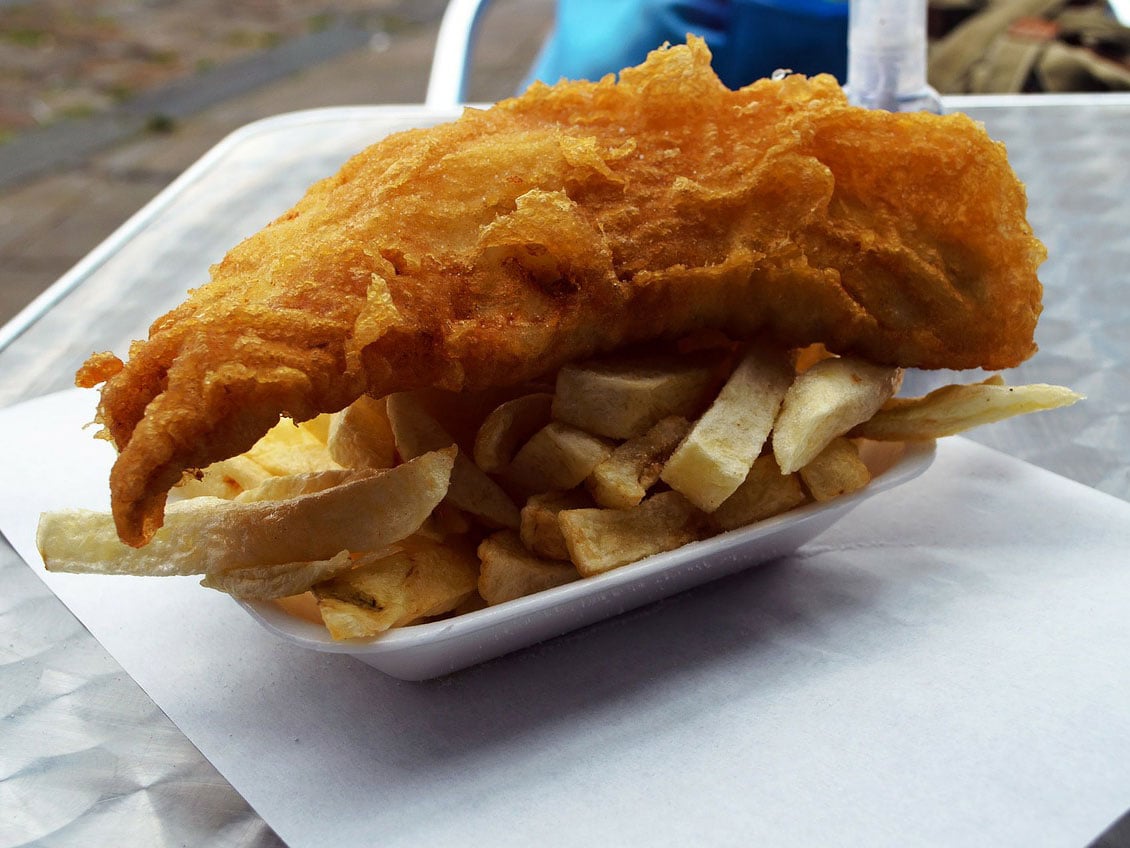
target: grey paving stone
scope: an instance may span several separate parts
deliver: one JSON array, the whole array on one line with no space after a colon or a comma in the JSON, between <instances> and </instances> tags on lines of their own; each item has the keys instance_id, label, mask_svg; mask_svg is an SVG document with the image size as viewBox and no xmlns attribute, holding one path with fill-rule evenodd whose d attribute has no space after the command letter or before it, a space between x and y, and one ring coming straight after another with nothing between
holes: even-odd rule
<instances>
[{"instance_id":1,"label":"grey paving stone","mask_svg":"<svg viewBox=\"0 0 1130 848\"><path fill-rule=\"evenodd\" d=\"M0 323L6 322L43 289L50 285L175 177L229 133L250 122L289 111L340 105L423 102L430 72L441 3L420 4L415 17L406 16L403 28L364 46L253 87L172 122L167 132L135 133L102 150L76 153L63 168L0 191ZM485 16L479 32L468 94L476 101L489 101L513 95L533 60L553 17L553 0L496 0ZM382 8L408 8L391 0L381 0Z\"/></svg>"}]
</instances>

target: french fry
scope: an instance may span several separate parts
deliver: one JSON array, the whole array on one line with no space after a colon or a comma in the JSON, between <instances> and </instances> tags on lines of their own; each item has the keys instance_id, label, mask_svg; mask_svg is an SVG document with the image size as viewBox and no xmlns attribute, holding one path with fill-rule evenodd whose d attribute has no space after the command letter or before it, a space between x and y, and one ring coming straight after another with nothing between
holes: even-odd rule
<instances>
[{"instance_id":1,"label":"french fry","mask_svg":"<svg viewBox=\"0 0 1130 848\"><path fill-rule=\"evenodd\" d=\"M325 626L317 606L317 602L312 593L308 591L297 595L288 596L272 599L275 605L290 615L320 626Z\"/></svg>"},{"instance_id":2,"label":"french fry","mask_svg":"<svg viewBox=\"0 0 1130 848\"><path fill-rule=\"evenodd\" d=\"M580 488L563 492L555 491L530 496L521 512L520 536L522 544L532 553L544 558L568 561L569 555L557 518L561 510L593 507L593 500Z\"/></svg>"},{"instance_id":3,"label":"french fry","mask_svg":"<svg viewBox=\"0 0 1130 848\"><path fill-rule=\"evenodd\" d=\"M639 504L659 478L664 463L690 430L690 422L679 416L671 416L658 422L643 435L627 440L616 447L609 457L595 467L585 483L597 504L602 507L626 509Z\"/></svg>"},{"instance_id":4,"label":"french fry","mask_svg":"<svg viewBox=\"0 0 1130 848\"><path fill-rule=\"evenodd\" d=\"M489 605L493 605L555 587L578 579L579 573L571 563L541 558L531 553L513 531L502 530L492 535L479 544L480 573L478 580L478 592Z\"/></svg>"},{"instance_id":5,"label":"french fry","mask_svg":"<svg viewBox=\"0 0 1130 848\"><path fill-rule=\"evenodd\" d=\"M1072 405L1084 396L1064 387L1044 384L1006 386L998 375L975 384L945 386L918 398L895 398L890 400L871 419L860 424L851 431L851 435L875 440L896 441L928 440L957 434L974 427L999 421L1014 416Z\"/></svg>"},{"instance_id":6,"label":"french fry","mask_svg":"<svg viewBox=\"0 0 1130 848\"><path fill-rule=\"evenodd\" d=\"M329 417L323 415L299 424L284 418L248 452L212 464L196 477L187 477L174 491L178 498L214 497L232 499L276 476L284 476L340 468L326 448L321 434L328 427Z\"/></svg>"},{"instance_id":7,"label":"french fry","mask_svg":"<svg viewBox=\"0 0 1130 848\"><path fill-rule=\"evenodd\" d=\"M870 482L871 476L870 470L860 457L857 445L847 438L836 437L823 450L799 471L799 475L814 500L821 503L863 488Z\"/></svg>"},{"instance_id":8,"label":"french fry","mask_svg":"<svg viewBox=\"0 0 1130 848\"><path fill-rule=\"evenodd\" d=\"M305 431L319 442L324 445L328 443L329 433L332 415L328 413L323 413L312 418L298 423L299 428Z\"/></svg>"},{"instance_id":9,"label":"french fry","mask_svg":"<svg viewBox=\"0 0 1130 848\"><path fill-rule=\"evenodd\" d=\"M520 446L551 421L552 394L540 392L524 395L503 403L486 416L477 433L473 450L474 462L484 471L491 473L500 473L506 470Z\"/></svg>"},{"instance_id":10,"label":"french fry","mask_svg":"<svg viewBox=\"0 0 1130 848\"><path fill-rule=\"evenodd\" d=\"M282 476L269 477L257 486L242 492L232 499L240 503L248 503L260 501L281 501L314 493L371 476L371 469L329 469L329 470Z\"/></svg>"},{"instance_id":11,"label":"french fry","mask_svg":"<svg viewBox=\"0 0 1130 848\"><path fill-rule=\"evenodd\" d=\"M362 558L353 569L313 587L324 622L335 640L372 637L392 628L448 613L467 601L476 591L478 575L478 558L468 546L415 539L401 550Z\"/></svg>"},{"instance_id":12,"label":"french fry","mask_svg":"<svg viewBox=\"0 0 1130 848\"><path fill-rule=\"evenodd\" d=\"M494 527L508 527L516 530L519 525L519 509L507 493L471 460L461 449L457 449L447 501L456 507L478 517ZM456 441L411 393L401 393L388 396L386 408L398 450L404 458L414 457L426 452L454 445Z\"/></svg>"},{"instance_id":13,"label":"french fry","mask_svg":"<svg viewBox=\"0 0 1130 848\"><path fill-rule=\"evenodd\" d=\"M673 415L692 418L707 404L710 391L717 385L717 372L723 357L719 351L702 351L680 357L663 355L629 357L623 356L563 367L558 373L553 404L553 418L598 436L623 439L640 436L660 420Z\"/></svg>"},{"instance_id":14,"label":"french fry","mask_svg":"<svg viewBox=\"0 0 1130 848\"><path fill-rule=\"evenodd\" d=\"M342 466L353 468L388 468L394 466L396 459L396 444L388 418L385 400L362 396L340 412L333 414L330 419L326 443L331 457Z\"/></svg>"},{"instance_id":15,"label":"french fry","mask_svg":"<svg viewBox=\"0 0 1130 848\"><path fill-rule=\"evenodd\" d=\"M542 428L518 451L506 472L506 478L527 492L541 492L553 490L568 490L580 485L596 466L610 455L614 445L609 441L564 423L554 421Z\"/></svg>"},{"instance_id":16,"label":"french fry","mask_svg":"<svg viewBox=\"0 0 1130 848\"><path fill-rule=\"evenodd\" d=\"M667 491L654 495L632 509L583 509L562 511L558 518L571 560L582 576L588 577L637 561L651 555L674 549L707 535L706 517L679 492Z\"/></svg>"},{"instance_id":17,"label":"french fry","mask_svg":"<svg viewBox=\"0 0 1130 848\"><path fill-rule=\"evenodd\" d=\"M245 456L275 475L281 476L342 467L333 460L326 445L308 430L284 418L247 451Z\"/></svg>"},{"instance_id":18,"label":"french fry","mask_svg":"<svg viewBox=\"0 0 1130 848\"><path fill-rule=\"evenodd\" d=\"M853 438L906 441L937 438L1012 416L1072 404L1082 396L1056 385L1005 386L1000 376L973 385L945 387L919 398L894 398L902 372L831 354L821 344L790 352L758 344L741 348L728 339L707 332L673 345L674 355L623 354L559 369L554 394L535 384L469 392L428 389L377 399L362 397L344 410L297 424L284 419L245 454L216 463L182 482L153 541L139 550L120 543L111 515L79 510L48 514L41 519L36 540L48 570L110 574L203 575L202 585L246 600L272 600L291 614L324 624L334 639L361 639L438 616L461 615L623 566L716 533L751 525L811 501L822 502L859 490L872 478Z\"/></svg>"},{"instance_id":19,"label":"french fry","mask_svg":"<svg viewBox=\"0 0 1130 848\"><path fill-rule=\"evenodd\" d=\"M239 455L216 462L199 472L200 477L188 477L180 483L174 492L178 499L201 497L212 497L231 499L273 477L272 473L245 455Z\"/></svg>"},{"instance_id":20,"label":"french fry","mask_svg":"<svg viewBox=\"0 0 1130 848\"><path fill-rule=\"evenodd\" d=\"M434 541L441 542L452 536L463 536L471 531L473 524L472 519L464 512L444 500L434 509L432 513L416 533L416 535Z\"/></svg>"},{"instance_id":21,"label":"french fry","mask_svg":"<svg viewBox=\"0 0 1130 848\"><path fill-rule=\"evenodd\" d=\"M755 461L747 477L734 493L721 504L711 515L712 521L723 530L730 530L746 526L787 511L805 502L807 498L797 474L782 475L773 455L764 454Z\"/></svg>"},{"instance_id":22,"label":"french fry","mask_svg":"<svg viewBox=\"0 0 1130 848\"><path fill-rule=\"evenodd\" d=\"M412 392L413 398L449 433L455 438L456 442L469 456L473 456L475 439L479 430L490 413L506 402L531 393L548 393L552 387L551 383L535 382L515 385L457 392L437 389L423 389Z\"/></svg>"},{"instance_id":23,"label":"french fry","mask_svg":"<svg viewBox=\"0 0 1130 848\"><path fill-rule=\"evenodd\" d=\"M328 560L248 566L207 574L201 582L202 586L224 592L234 597L246 600L272 600L306 593L313 585L331 578L353 567L354 563L349 551L343 551Z\"/></svg>"},{"instance_id":24,"label":"french fry","mask_svg":"<svg viewBox=\"0 0 1130 848\"><path fill-rule=\"evenodd\" d=\"M703 511L711 512L734 493L745 479L767 438L782 401L794 375L792 364L785 352L753 345L746 352L710 407L694 425L690 432L669 458L660 475L661 479Z\"/></svg>"},{"instance_id":25,"label":"french fry","mask_svg":"<svg viewBox=\"0 0 1130 848\"><path fill-rule=\"evenodd\" d=\"M370 551L384 548L416 531L447 492L455 450L428 453L414 461L321 491L282 501L236 502L211 498L194 498L169 505L165 522L148 545L137 549L121 543L109 513L75 510L43 514L38 527L37 544L48 571L156 576L221 573L238 567L312 561L332 558L342 550Z\"/></svg>"},{"instance_id":26,"label":"french fry","mask_svg":"<svg viewBox=\"0 0 1130 848\"><path fill-rule=\"evenodd\" d=\"M411 392L391 394L384 399L386 412L397 449L402 457L409 458L429 451L457 445L455 439L435 418Z\"/></svg>"},{"instance_id":27,"label":"french fry","mask_svg":"<svg viewBox=\"0 0 1130 848\"><path fill-rule=\"evenodd\" d=\"M902 378L901 369L878 366L853 357L838 357L821 360L799 375L786 394L773 427L773 452L783 473L792 473L808 463L836 437L847 433L856 425L872 416L898 389Z\"/></svg>"}]
</instances>

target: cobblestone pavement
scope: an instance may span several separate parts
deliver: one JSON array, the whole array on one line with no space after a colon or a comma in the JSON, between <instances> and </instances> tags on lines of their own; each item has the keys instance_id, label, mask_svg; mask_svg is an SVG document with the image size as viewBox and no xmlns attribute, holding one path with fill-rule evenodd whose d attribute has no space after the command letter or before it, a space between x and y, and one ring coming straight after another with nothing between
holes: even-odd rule
<instances>
[{"instance_id":1,"label":"cobblestone pavement","mask_svg":"<svg viewBox=\"0 0 1130 848\"><path fill-rule=\"evenodd\" d=\"M5 323L225 135L250 121L285 112L322 106L388 103L419 103L424 98L443 1L411 2L388 0L352 0L336 3L342 19L371 33L364 45L219 102L184 118L149 126L122 141L91 153L78 162L0 189L0 323ZM485 16L478 37L469 95L472 100L493 100L513 93L530 65L552 20L553 0L496 0ZM263 1L239 6L289 10L261 29L267 39L299 38L312 27L310 10L328 5L307 0L287 4ZM214 0L185 2L148 4L158 11L175 6L179 15L193 3L215 15L214 7L231 5ZM255 32L250 23L232 23L227 32ZM178 61L193 63L202 52L178 54ZM72 120L68 127L83 133L84 121ZM169 21L188 21L169 12ZM358 8L365 7L366 19L358 18ZM0 169L5 160L0 148Z\"/></svg>"}]
</instances>

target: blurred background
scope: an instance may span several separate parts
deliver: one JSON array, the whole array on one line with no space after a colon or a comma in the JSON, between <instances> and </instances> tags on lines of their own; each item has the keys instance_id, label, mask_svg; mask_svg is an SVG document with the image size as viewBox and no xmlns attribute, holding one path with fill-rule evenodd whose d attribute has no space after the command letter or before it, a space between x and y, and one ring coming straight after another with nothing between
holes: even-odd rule
<instances>
[{"instance_id":1,"label":"blurred background","mask_svg":"<svg viewBox=\"0 0 1130 848\"><path fill-rule=\"evenodd\" d=\"M422 103L445 0L0 0L0 324L8 320L219 140L250 120L323 105ZM483 20L475 50L468 99L487 102L516 93L535 72L547 78L593 76L633 63L665 38L679 42L687 28L709 37L721 76L733 86L780 66L844 74L848 0L642 0L493 0ZM1128 4L1071 0L937 0L929 4L930 82L943 93L980 92L1107 91L1130 89L1130 30L1121 24ZM732 21L731 31L723 33L719 20Z\"/></svg>"}]
</instances>

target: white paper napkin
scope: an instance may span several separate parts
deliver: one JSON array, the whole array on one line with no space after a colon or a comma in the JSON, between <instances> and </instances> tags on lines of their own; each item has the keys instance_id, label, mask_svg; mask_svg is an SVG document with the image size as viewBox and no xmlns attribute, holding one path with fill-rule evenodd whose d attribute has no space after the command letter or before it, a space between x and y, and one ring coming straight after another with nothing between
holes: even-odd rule
<instances>
[{"instance_id":1,"label":"white paper napkin","mask_svg":"<svg viewBox=\"0 0 1130 848\"><path fill-rule=\"evenodd\" d=\"M400 683L348 657L309 653L278 642L226 598L186 580L46 575L34 550L34 526L41 509L103 504L110 449L77 429L91 417L91 394L68 392L0 412L0 441L15 445L0 494L1 530L31 566L281 837L292 845L544 844L1023 845L1086 845L1130 804L1130 505L962 439L944 441L932 470L909 485L872 499L819 539L791 557L436 682Z\"/></svg>"}]
</instances>

